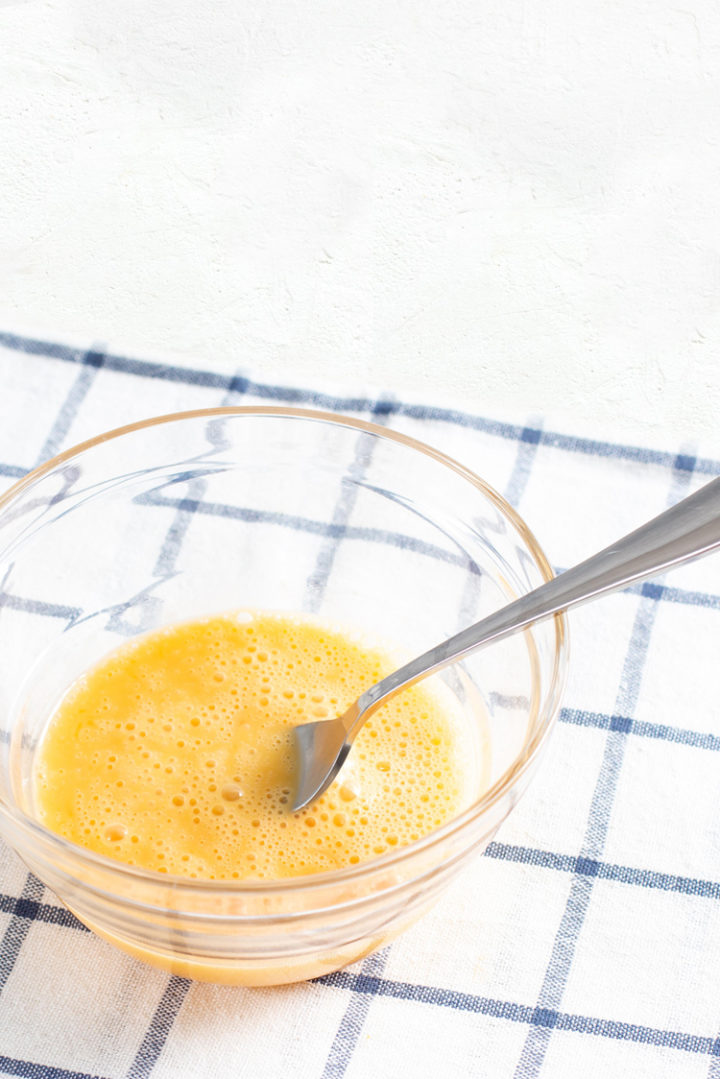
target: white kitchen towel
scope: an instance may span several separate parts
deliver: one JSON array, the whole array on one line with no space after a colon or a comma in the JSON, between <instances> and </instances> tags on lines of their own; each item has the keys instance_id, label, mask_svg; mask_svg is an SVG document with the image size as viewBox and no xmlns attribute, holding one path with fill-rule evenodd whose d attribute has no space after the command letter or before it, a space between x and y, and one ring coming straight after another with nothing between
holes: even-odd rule
<instances>
[{"instance_id":1,"label":"white kitchen towel","mask_svg":"<svg viewBox=\"0 0 720 1079\"><path fill-rule=\"evenodd\" d=\"M345 970L304 984L274 989L225 988L167 976L120 953L85 930L0 843L0 1075L44 1079L185 1079L285 1079L488 1077L709 1077L720 1078L720 708L717 702L720 641L720 556L712 556L570 614L571 672L560 718L539 774L486 853L471 864L431 913L388 948ZM687 443L651 449L547 430L538 416L507 422L463 409L449 409L355 386L331 389L293 384L241 366L232 378L210 366L174 366L0 334L0 490L61 449L118 425L181 409L260 403L305 405L376 420L447 452L500 490L526 519L557 570L567 567L641 523L720 473L720 448ZM0 591L0 608L34 601Z\"/></svg>"}]
</instances>

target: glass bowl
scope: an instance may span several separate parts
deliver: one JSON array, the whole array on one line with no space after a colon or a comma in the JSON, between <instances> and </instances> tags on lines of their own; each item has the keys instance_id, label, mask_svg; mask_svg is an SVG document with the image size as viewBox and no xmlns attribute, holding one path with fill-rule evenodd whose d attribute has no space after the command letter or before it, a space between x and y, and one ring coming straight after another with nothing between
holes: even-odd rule
<instances>
[{"instance_id":1,"label":"glass bowl","mask_svg":"<svg viewBox=\"0 0 720 1079\"><path fill-rule=\"evenodd\" d=\"M410 438L355 419L291 408L224 408L160 417L111 432L62 454L29 474L0 499L0 833L34 872L86 926L134 956L182 976L228 984L272 985L310 978L339 968L384 945L430 907L470 857L483 850L526 786L557 714L566 665L567 629L562 615L481 651L440 673L486 751L483 776L460 815L422 839L357 866L281 881L203 881L146 871L82 849L40 825L33 802L33 758L49 716L72 681L120 642L168 624L238 608L303 613L397 646L399 659L412 657L551 577L551 570L533 535L504 499L459 463Z\"/></svg>"}]
</instances>

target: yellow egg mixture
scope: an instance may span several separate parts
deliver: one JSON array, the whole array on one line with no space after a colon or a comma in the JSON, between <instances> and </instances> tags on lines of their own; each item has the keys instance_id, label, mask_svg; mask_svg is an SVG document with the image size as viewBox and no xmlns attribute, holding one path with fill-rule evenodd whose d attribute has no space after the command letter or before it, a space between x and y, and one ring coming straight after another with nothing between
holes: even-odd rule
<instances>
[{"instance_id":1,"label":"yellow egg mixture","mask_svg":"<svg viewBox=\"0 0 720 1079\"><path fill-rule=\"evenodd\" d=\"M342 632L297 618L242 612L180 624L140 638L114 652L71 687L52 718L37 754L34 789L38 816L48 828L89 849L146 869L203 879L280 879L355 865L419 838L454 816L477 792L480 766L475 745L455 698L444 688L421 683L397 695L366 722L338 779L316 803L295 814L289 808L295 781L292 728L305 721L333 717L396 665L389 656Z\"/></svg>"}]
</instances>

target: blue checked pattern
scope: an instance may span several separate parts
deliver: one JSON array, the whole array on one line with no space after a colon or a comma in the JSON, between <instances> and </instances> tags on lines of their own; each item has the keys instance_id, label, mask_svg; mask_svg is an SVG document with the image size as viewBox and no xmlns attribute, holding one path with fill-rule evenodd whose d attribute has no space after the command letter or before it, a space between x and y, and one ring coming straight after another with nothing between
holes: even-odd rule
<instances>
[{"instance_id":1,"label":"blue checked pattern","mask_svg":"<svg viewBox=\"0 0 720 1079\"><path fill-rule=\"evenodd\" d=\"M572 673L558 727L539 777L483 857L476 860L431 914L391 946L355 966L304 985L275 990L244 990L201 985L145 968L96 939L0 845L0 1075L47 1079L294 1076L311 1079L460 1076L529 1079L552 1076L720 1076L720 909L720 735L716 683L720 595L720 561L716 556L572 614ZM378 395L343 395L200 368L159 364L0 334L0 490L58 451L113 426L180 409L263 402L317 407L372 419L430 443L457 458L502 491L530 523L557 568L573 563L720 473L720 460L692 443L663 451L546 431L537 416L511 424L474 414ZM159 565L171 570L193 512L228 514L229 508L204 502L200 491L167 506L172 520L157 556ZM353 503L340 499L317 545L314 574L320 586L331 579L337 546L353 529ZM0 583L0 607L50 618L72 618L73 596L14 595ZM281 524L311 533L315 524L297 517ZM365 529L363 540L391 544L392 537ZM367 467L359 448L356 468Z\"/></svg>"}]
</instances>

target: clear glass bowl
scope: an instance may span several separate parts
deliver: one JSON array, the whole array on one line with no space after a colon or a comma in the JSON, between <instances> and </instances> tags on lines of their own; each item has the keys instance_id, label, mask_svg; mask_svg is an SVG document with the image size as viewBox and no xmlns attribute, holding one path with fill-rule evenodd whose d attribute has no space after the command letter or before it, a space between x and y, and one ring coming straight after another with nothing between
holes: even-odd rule
<instances>
[{"instance_id":1,"label":"clear glass bowl","mask_svg":"<svg viewBox=\"0 0 720 1079\"><path fill-rule=\"evenodd\" d=\"M372 640L395 643L408 659L552 576L550 567L532 534L507 502L467 469L423 444L362 421L297 409L226 408L161 417L101 436L61 455L31 473L0 499L0 833L31 869L85 925L134 956L183 976L231 984L270 985L305 979L337 969L384 945L432 904L469 857L483 850L534 772L557 713L566 666L567 630L562 615L479 652L441 674L491 749L484 781L460 816L413 844L345 870L274 882L199 881L146 871L91 853L46 830L36 819L32 789L33 756L49 716L71 681L126 638L178 621L237 608L302 612L359 630Z\"/></svg>"}]
</instances>

